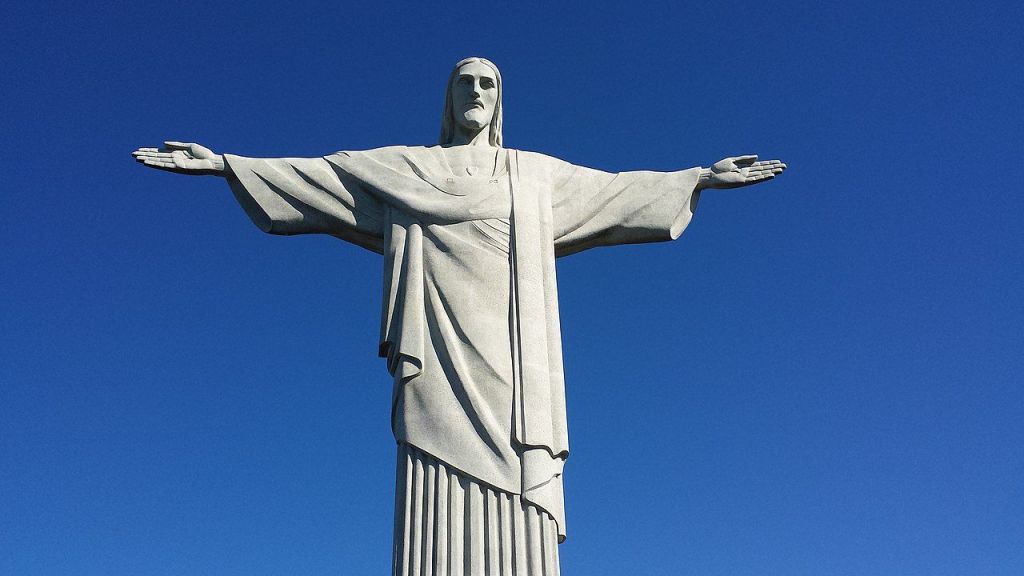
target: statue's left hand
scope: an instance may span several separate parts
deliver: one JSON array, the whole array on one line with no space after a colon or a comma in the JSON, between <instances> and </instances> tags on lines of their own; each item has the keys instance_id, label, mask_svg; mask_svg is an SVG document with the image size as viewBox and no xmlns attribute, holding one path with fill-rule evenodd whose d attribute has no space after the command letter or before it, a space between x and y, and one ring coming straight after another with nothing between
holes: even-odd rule
<instances>
[{"instance_id":1,"label":"statue's left hand","mask_svg":"<svg viewBox=\"0 0 1024 576\"><path fill-rule=\"evenodd\" d=\"M710 169L706 169L702 172L701 179L704 188L734 188L754 184L771 179L784 171L788 167L779 160L757 161L757 155L726 158L714 164Z\"/></svg>"}]
</instances>

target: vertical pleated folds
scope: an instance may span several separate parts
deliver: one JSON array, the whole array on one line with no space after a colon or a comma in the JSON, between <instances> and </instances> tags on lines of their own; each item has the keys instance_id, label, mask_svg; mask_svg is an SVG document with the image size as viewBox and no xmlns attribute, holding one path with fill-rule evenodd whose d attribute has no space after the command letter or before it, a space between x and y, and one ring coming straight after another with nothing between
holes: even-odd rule
<instances>
[{"instance_id":1,"label":"vertical pleated folds","mask_svg":"<svg viewBox=\"0 0 1024 576\"><path fill-rule=\"evenodd\" d=\"M559 574L557 543L557 526L553 517L541 509L523 501L519 495L501 491L468 477L437 459L407 444L399 444L398 451L393 568L393 576L551 576Z\"/></svg>"}]
</instances>

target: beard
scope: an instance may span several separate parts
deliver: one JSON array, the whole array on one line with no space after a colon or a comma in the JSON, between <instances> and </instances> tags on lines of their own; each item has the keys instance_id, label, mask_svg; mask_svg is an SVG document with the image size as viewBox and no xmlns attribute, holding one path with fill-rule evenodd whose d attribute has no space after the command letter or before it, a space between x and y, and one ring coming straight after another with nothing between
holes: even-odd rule
<instances>
[{"instance_id":1,"label":"beard","mask_svg":"<svg viewBox=\"0 0 1024 576\"><path fill-rule=\"evenodd\" d=\"M491 119L490 115L483 109L476 107L472 107L457 116L458 123L465 128L476 130L482 129L490 123Z\"/></svg>"}]
</instances>

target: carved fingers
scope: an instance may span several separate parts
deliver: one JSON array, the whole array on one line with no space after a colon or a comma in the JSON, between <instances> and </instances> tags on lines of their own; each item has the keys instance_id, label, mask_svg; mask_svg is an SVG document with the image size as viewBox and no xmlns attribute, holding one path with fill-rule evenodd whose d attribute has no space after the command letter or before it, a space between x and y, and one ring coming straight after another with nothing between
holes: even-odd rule
<instances>
[{"instance_id":1,"label":"carved fingers","mask_svg":"<svg viewBox=\"0 0 1024 576\"><path fill-rule=\"evenodd\" d=\"M743 170L746 184L751 184L771 179L780 174L788 167L779 160L764 161L752 162L748 167Z\"/></svg>"},{"instance_id":2,"label":"carved fingers","mask_svg":"<svg viewBox=\"0 0 1024 576\"><path fill-rule=\"evenodd\" d=\"M217 168L216 160L217 156L210 150L198 144L173 141L166 141L163 148L139 148L131 154L140 163L150 167L181 173L199 174L210 173L215 173Z\"/></svg>"},{"instance_id":3,"label":"carved fingers","mask_svg":"<svg viewBox=\"0 0 1024 576\"><path fill-rule=\"evenodd\" d=\"M162 150L155 148L140 148L132 153L133 157L140 163L154 168L169 169L179 168L175 163L171 152Z\"/></svg>"},{"instance_id":4,"label":"carved fingers","mask_svg":"<svg viewBox=\"0 0 1024 576\"><path fill-rule=\"evenodd\" d=\"M703 186L711 188L733 188L750 185L771 179L780 174L788 167L779 160L758 161L756 155L744 155L746 156L731 157L720 160L711 167L709 176Z\"/></svg>"}]
</instances>

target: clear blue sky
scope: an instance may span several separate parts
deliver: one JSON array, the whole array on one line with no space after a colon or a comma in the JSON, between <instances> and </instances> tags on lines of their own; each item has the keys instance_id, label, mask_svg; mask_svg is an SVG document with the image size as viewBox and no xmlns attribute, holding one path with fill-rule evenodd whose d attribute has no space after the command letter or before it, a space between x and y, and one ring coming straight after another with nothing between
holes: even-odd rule
<instances>
[{"instance_id":1,"label":"clear blue sky","mask_svg":"<svg viewBox=\"0 0 1024 576\"><path fill-rule=\"evenodd\" d=\"M477 54L497 62L505 78L505 144L608 170L685 168L752 151L790 164L784 177L754 188L706 193L691 227L677 243L592 250L560 261L559 274L572 448L566 476L569 540L560 549L566 575L1024 575L1024 247L1021 155L1024 151L1024 13L1019 2L949 3L669 3L628 8L613 4L428 7L369 3L15 3L0 7L0 167L0 575L383 575L389 573L395 451L389 430L390 382L376 349L382 264L376 255L327 237L280 238L260 233L236 205L223 181L149 171L131 161L130 150L170 139L198 141L218 151L254 156L309 156L396 144L431 144L436 138L446 75L456 59Z\"/></svg>"}]
</instances>

